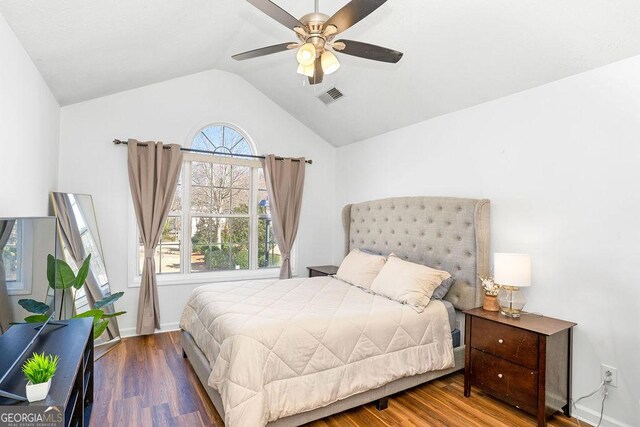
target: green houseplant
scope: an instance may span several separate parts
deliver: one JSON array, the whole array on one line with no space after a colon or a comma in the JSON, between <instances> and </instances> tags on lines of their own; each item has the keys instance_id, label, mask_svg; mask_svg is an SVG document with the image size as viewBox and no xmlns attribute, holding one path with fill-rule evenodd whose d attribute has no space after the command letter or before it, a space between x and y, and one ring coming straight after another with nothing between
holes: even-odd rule
<instances>
[{"instance_id":1,"label":"green houseplant","mask_svg":"<svg viewBox=\"0 0 640 427\"><path fill-rule=\"evenodd\" d=\"M44 400L48 393L51 385L51 381L56 372L59 359L59 356L47 355L43 354L33 353L32 357L25 361L22 367L22 371L28 381L26 388L26 394L29 402Z\"/></svg>"},{"instance_id":2,"label":"green houseplant","mask_svg":"<svg viewBox=\"0 0 640 427\"><path fill-rule=\"evenodd\" d=\"M57 259L49 254L47 258L47 277L50 287L62 292L60 312L60 320L64 312L65 298L65 293L70 293L75 301L75 293L82 288L89 273L90 267L91 254L89 254L78 270L77 275L65 260ZM94 339L99 338L104 332L109 324L109 319L127 313L123 312L106 313L104 309L112 304L123 296L124 292L119 292L110 295L94 303L94 308L85 312L73 315L71 318L82 318L93 317L94 325ZM18 302L25 310L33 314L25 318L25 322L30 323L39 323L47 320L50 307L48 304L31 299L20 299Z\"/></svg>"}]
</instances>

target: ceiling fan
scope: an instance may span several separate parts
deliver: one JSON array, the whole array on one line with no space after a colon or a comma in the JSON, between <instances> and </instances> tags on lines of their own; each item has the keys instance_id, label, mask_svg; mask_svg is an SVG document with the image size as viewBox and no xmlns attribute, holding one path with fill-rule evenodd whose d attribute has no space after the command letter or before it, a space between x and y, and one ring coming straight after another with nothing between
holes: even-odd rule
<instances>
[{"instance_id":1,"label":"ceiling fan","mask_svg":"<svg viewBox=\"0 0 640 427\"><path fill-rule=\"evenodd\" d=\"M322 83L325 74L330 74L338 70L340 64L333 52L337 52L372 60L391 63L396 63L403 57L402 53L391 49L356 41L342 39L334 41L335 37L366 17L381 6L387 0L352 0L331 17L318 12L318 0L315 0L315 12L304 15L298 20L270 0L247 0L253 5L272 18L295 32L299 41L295 43L284 43L253 50L231 56L237 60L245 60L297 48L298 73L307 76L311 85Z\"/></svg>"}]
</instances>

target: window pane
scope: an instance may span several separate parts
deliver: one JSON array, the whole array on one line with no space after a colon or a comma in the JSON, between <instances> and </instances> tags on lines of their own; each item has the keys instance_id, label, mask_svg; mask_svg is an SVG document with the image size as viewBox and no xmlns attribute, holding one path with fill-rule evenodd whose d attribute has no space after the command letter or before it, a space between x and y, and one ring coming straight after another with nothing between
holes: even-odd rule
<instances>
[{"instance_id":1,"label":"window pane","mask_svg":"<svg viewBox=\"0 0 640 427\"><path fill-rule=\"evenodd\" d=\"M258 201L257 199L258 207L258 215L271 215L269 204L269 199L268 194L266 188L266 183L265 178L264 171L261 167L258 171Z\"/></svg>"},{"instance_id":2,"label":"window pane","mask_svg":"<svg viewBox=\"0 0 640 427\"><path fill-rule=\"evenodd\" d=\"M192 238L191 271L195 272L202 271L213 271L237 269L246 269L250 266L248 253L249 249L249 218L193 218L192 227Z\"/></svg>"},{"instance_id":3,"label":"window pane","mask_svg":"<svg viewBox=\"0 0 640 427\"><path fill-rule=\"evenodd\" d=\"M266 191L266 182L263 168L259 168L261 169L258 169L258 189Z\"/></svg>"},{"instance_id":4,"label":"window pane","mask_svg":"<svg viewBox=\"0 0 640 427\"><path fill-rule=\"evenodd\" d=\"M216 187L227 187L231 186L231 174L232 166L224 164L212 164L212 185Z\"/></svg>"},{"instance_id":5,"label":"window pane","mask_svg":"<svg viewBox=\"0 0 640 427\"><path fill-rule=\"evenodd\" d=\"M192 186L191 201L191 211L195 213L214 213L213 207L212 194L212 190L210 187Z\"/></svg>"},{"instance_id":6,"label":"window pane","mask_svg":"<svg viewBox=\"0 0 640 427\"><path fill-rule=\"evenodd\" d=\"M20 222L16 220L8 240L2 251L2 259L4 264L5 274L5 278L7 282L12 282L20 280L20 243L19 234Z\"/></svg>"},{"instance_id":7,"label":"window pane","mask_svg":"<svg viewBox=\"0 0 640 427\"><path fill-rule=\"evenodd\" d=\"M261 218L258 222L258 264L260 268L276 267L281 265L281 255L274 236L272 222L270 218Z\"/></svg>"},{"instance_id":8,"label":"window pane","mask_svg":"<svg viewBox=\"0 0 640 427\"><path fill-rule=\"evenodd\" d=\"M224 127L224 146L228 148L230 152L233 152L232 149L238 146L243 139L242 135L238 133L235 129L228 127Z\"/></svg>"},{"instance_id":9,"label":"window pane","mask_svg":"<svg viewBox=\"0 0 640 427\"><path fill-rule=\"evenodd\" d=\"M230 208L231 199L230 195L231 191L228 187L222 188L216 188L218 187L212 189L212 205L211 209L212 213L219 214L227 214L231 212L231 206Z\"/></svg>"},{"instance_id":10,"label":"window pane","mask_svg":"<svg viewBox=\"0 0 640 427\"><path fill-rule=\"evenodd\" d=\"M246 243L234 244L232 246L232 261L231 268L239 270L245 270L249 268L249 246L247 241Z\"/></svg>"},{"instance_id":11,"label":"window pane","mask_svg":"<svg viewBox=\"0 0 640 427\"><path fill-rule=\"evenodd\" d=\"M258 201L257 199L258 207L258 214L261 215L266 215L270 216L271 214L268 195L266 191L262 190L258 191Z\"/></svg>"},{"instance_id":12,"label":"window pane","mask_svg":"<svg viewBox=\"0 0 640 427\"><path fill-rule=\"evenodd\" d=\"M158 274L175 273L181 273L181 258L180 254L181 246L181 231L182 221L180 217L168 217L154 255L155 263L155 271ZM144 248L140 240L138 252L138 267L139 273L141 275L144 261Z\"/></svg>"},{"instance_id":13,"label":"window pane","mask_svg":"<svg viewBox=\"0 0 640 427\"><path fill-rule=\"evenodd\" d=\"M179 273L181 270L181 259L180 255L181 241L181 218L177 217L169 217L166 222L162 234L159 246L159 265L160 273Z\"/></svg>"},{"instance_id":14,"label":"window pane","mask_svg":"<svg viewBox=\"0 0 640 427\"><path fill-rule=\"evenodd\" d=\"M176 189L176 190L172 204L171 211L174 212L178 212L182 210L182 173L180 173L180 175Z\"/></svg>"},{"instance_id":15,"label":"window pane","mask_svg":"<svg viewBox=\"0 0 640 427\"><path fill-rule=\"evenodd\" d=\"M231 250L232 254L231 259L231 269L249 269L249 218L231 218L229 221L229 238L231 245Z\"/></svg>"},{"instance_id":16,"label":"window pane","mask_svg":"<svg viewBox=\"0 0 640 427\"><path fill-rule=\"evenodd\" d=\"M233 189L231 193L231 213L236 214L249 214L249 201L250 195L249 190L237 190Z\"/></svg>"},{"instance_id":17,"label":"window pane","mask_svg":"<svg viewBox=\"0 0 640 427\"><path fill-rule=\"evenodd\" d=\"M196 162L192 162L191 173L192 175L191 180L193 185L202 186L212 186L212 167L211 163Z\"/></svg>"},{"instance_id":18,"label":"window pane","mask_svg":"<svg viewBox=\"0 0 640 427\"><path fill-rule=\"evenodd\" d=\"M190 257L191 269L192 272L203 271L209 271L208 266L207 257L210 255L212 239L212 234L214 230L217 234L217 229L214 225L214 221L218 221L217 219L207 218L193 218L192 221L191 239L192 245L192 252Z\"/></svg>"},{"instance_id":19,"label":"window pane","mask_svg":"<svg viewBox=\"0 0 640 427\"><path fill-rule=\"evenodd\" d=\"M251 148L244 135L237 130L229 126L219 125L211 125L201 130L194 138L191 145L191 148L215 151L218 154L222 155L245 154L252 154Z\"/></svg>"},{"instance_id":20,"label":"window pane","mask_svg":"<svg viewBox=\"0 0 640 427\"><path fill-rule=\"evenodd\" d=\"M241 166L232 166L231 173L231 185L233 188L244 189L249 189L250 180L251 180L250 168Z\"/></svg>"}]
</instances>

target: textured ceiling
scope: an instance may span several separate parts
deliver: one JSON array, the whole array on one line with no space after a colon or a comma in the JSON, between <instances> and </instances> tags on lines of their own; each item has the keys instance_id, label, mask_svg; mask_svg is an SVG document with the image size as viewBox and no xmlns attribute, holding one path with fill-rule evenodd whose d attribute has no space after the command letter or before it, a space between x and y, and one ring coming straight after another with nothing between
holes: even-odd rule
<instances>
[{"instance_id":1,"label":"textured ceiling","mask_svg":"<svg viewBox=\"0 0 640 427\"><path fill-rule=\"evenodd\" d=\"M293 51L241 62L230 60L232 54L268 45L296 40L292 33L242 0L0 0L0 10L24 45L61 104L65 105L217 67L240 75L329 142L337 147L400 127L511 94L640 53L640 0L390 0L373 14L343 34L344 38L368 42L404 51L405 56L396 66L340 55L342 69L327 78L320 90L336 85L346 96L328 107L315 98L317 88L303 85L303 79L295 73L296 65ZM277 4L298 17L313 10L313 0L276 0ZM320 0L320 11L331 15L348 1Z\"/></svg>"}]
</instances>

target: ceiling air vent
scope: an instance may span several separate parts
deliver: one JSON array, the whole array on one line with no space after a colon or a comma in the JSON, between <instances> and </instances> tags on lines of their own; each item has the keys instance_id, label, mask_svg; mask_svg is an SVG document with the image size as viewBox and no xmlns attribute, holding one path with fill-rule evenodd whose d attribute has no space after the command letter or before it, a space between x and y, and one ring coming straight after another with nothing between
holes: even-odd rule
<instances>
[{"instance_id":1,"label":"ceiling air vent","mask_svg":"<svg viewBox=\"0 0 640 427\"><path fill-rule=\"evenodd\" d=\"M342 92L336 88L334 87L319 95L318 98L326 105L328 105L336 101L344 96Z\"/></svg>"}]
</instances>

